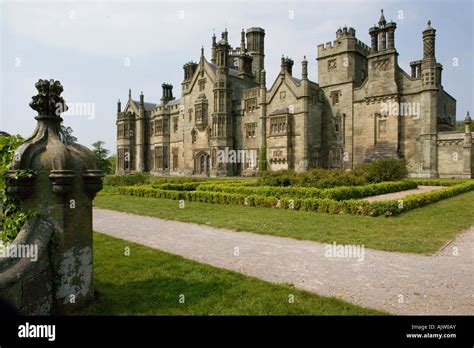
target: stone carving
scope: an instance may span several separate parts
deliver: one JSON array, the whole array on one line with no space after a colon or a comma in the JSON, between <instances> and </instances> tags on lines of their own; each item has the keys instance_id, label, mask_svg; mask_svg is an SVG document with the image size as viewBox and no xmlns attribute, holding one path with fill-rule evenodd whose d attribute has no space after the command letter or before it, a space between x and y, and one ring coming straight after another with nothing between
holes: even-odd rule
<instances>
[{"instance_id":1,"label":"stone carving","mask_svg":"<svg viewBox=\"0 0 474 348\"><path fill-rule=\"evenodd\" d=\"M38 247L37 263L24 259L0 258L0 296L6 298L23 314L63 314L72 312L90 302L93 297L92 264L92 200L97 192L102 188L102 172L98 170L94 154L87 148L76 143L69 143L61 133L61 112L68 110L61 95L63 88L59 81L49 80L40 80L35 85L38 91L30 105L39 115L35 117L38 122L34 133L16 151L10 170L7 175L7 191L17 198L22 209L36 212L35 217L29 220L12 245L26 244ZM33 176L20 175L25 172L34 172Z\"/></svg>"}]
</instances>

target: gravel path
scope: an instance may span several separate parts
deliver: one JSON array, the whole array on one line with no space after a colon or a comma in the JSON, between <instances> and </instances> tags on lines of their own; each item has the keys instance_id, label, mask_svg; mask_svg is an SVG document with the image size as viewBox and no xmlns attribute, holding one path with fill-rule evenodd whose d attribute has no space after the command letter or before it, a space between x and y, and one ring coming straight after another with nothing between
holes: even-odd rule
<instances>
[{"instance_id":1,"label":"gravel path","mask_svg":"<svg viewBox=\"0 0 474 348\"><path fill-rule=\"evenodd\" d=\"M327 245L320 243L220 229L205 226L94 208L94 230L109 235L141 244L203 263L253 276L273 283L292 283L298 288L328 296L334 296L359 305L384 310L395 314L432 315L474 315L474 227L462 234L434 256L426 256L365 249L363 262L353 258L329 258L325 256Z\"/></svg>"},{"instance_id":2,"label":"gravel path","mask_svg":"<svg viewBox=\"0 0 474 348\"><path fill-rule=\"evenodd\" d=\"M444 188L444 186L421 186L421 185L414 189L396 192L385 194L373 196L365 198L363 199L371 202L376 201L393 200L400 199L408 195L421 193L428 192L435 190L438 190Z\"/></svg>"}]
</instances>

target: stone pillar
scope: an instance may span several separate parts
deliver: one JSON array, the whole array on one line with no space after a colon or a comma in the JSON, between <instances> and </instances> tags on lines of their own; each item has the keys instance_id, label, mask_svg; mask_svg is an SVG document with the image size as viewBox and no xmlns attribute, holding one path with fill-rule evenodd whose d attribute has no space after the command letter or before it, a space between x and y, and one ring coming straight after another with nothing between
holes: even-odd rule
<instances>
[{"instance_id":1,"label":"stone pillar","mask_svg":"<svg viewBox=\"0 0 474 348\"><path fill-rule=\"evenodd\" d=\"M382 51L386 50L386 31L384 30L380 30L379 35L379 50Z\"/></svg>"},{"instance_id":2,"label":"stone pillar","mask_svg":"<svg viewBox=\"0 0 474 348\"><path fill-rule=\"evenodd\" d=\"M388 23L387 23L386 27L387 31L387 49L395 49L395 35L396 23L392 22Z\"/></svg>"},{"instance_id":3,"label":"stone pillar","mask_svg":"<svg viewBox=\"0 0 474 348\"><path fill-rule=\"evenodd\" d=\"M369 28L369 33L371 37L371 53L375 53L378 52L378 29L376 26Z\"/></svg>"},{"instance_id":4,"label":"stone pillar","mask_svg":"<svg viewBox=\"0 0 474 348\"><path fill-rule=\"evenodd\" d=\"M436 31L435 29L431 27L431 21L428 21L428 26L423 32L423 60L435 60L435 35Z\"/></svg>"},{"instance_id":5,"label":"stone pillar","mask_svg":"<svg viewBox=\"0 0 474 348\"><path fill-rule=\"evenodd\" d=\"M95 195L102 187L102 172L98 170L95 156L89 149L76 143L69 142L61 131L61 121L60 112L66 111L67 107L61 95L63 88L59 81L47 80L39 80L35 85L39 93L29 105L38 112L36 130L16 151L7 179L7 192L14 196L23 210L31 211L36 214L24 227L13 243L28 242L38 246L38 263L8 260L0 266L0 294L10 300L24 314L67 314L87 304L93 299L92 212L92 201ZM18 287L14 295L21 293L21 301L15 302L9 295L6 284L11 289Z\"/></svg>"}]
</instances>

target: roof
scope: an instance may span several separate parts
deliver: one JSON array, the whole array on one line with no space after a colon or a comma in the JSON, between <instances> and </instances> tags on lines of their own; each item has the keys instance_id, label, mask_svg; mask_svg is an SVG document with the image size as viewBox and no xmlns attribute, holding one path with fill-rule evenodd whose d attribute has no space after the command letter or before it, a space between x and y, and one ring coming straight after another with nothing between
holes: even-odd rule
<instances>
[{"instance_id":1,"label":"roof","mask_svg":"<svg viewBox=\"0 0 474 348\"><path fill-rule=\"evenodd\" d=\"M157 107L159 104L144 102L144 105L145 111L150 111ZM133 100L131 101L134 102L137 107L139 107L141 102Z\"/></svg>"},{"instance_id":2,"label":"roof","mask_svg":"<svg viewBox=\"0 0 474 348\"><path fill-rule=\"evenodd\" d=\"M229 68L229 75L237 77L239 76L239 72L236 70ZM208 63L209 65L213 70L215 73L216 68L216 64L212 63Z\"/></svg>"},{"instance_id":3,"label":"roof","mask_svg":"<svg viewBox=\"0 0 474 348\"><path fill-rule=\"evenodd\" d=\"M175 105L179 105L180 103L181 99L173 99L175 100L171 100L166 103L166 105L171 105L169 106Z\"/></svg>"},{"instance_id":4,"label":"roof","mask_svg":"<svg viewBox=\"0 0 474 348\"><path fill-rule=\"evenodd\" d=\"M11 135L6 132L2 131L0 131L0 136L6 136L7 137Z\"/></svg>"}]
</instances>

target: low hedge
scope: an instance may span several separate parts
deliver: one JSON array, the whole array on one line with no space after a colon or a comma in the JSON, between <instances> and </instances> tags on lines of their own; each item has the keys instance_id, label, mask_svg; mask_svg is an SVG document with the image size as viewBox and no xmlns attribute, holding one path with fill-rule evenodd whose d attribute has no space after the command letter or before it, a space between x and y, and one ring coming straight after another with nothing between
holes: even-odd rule
<instances>
[{"instance_id":1,"label":"low hedge","mask_svg":"<svg viewBox=\"0 0 474 348\"><path fill-rule=\"evenodd\" d=\"M327 189L321 189L305 187L284 187L262 186L257 187L241 186L233 186L221 184L202 183L195 188L199 191L212 191L252 195L273 196L279 198L289 196L295 198L327 198L339 201L342 200L354 199L412 189L417 188L417 183L412 181L400 181L396 182L387 182L362 186L350 186Z\"/></svg>"},{"instance_id":2,"label":"low hedge","mask_svg":"<svg viewBox=\"0 0 474 348\"><path fill-rule=\"evenodd\" d=\"M255 194L247 195L238 193L199 191L186 191L168 190L146 186L118 187L119 194L146 197L160 198L191 201L215 204L231 204L262 207L290 209L308 211L315 211L324 213L364 215L371 216L378 216L383 215L388 216L395 215L470 191L474 190L474 180L466 182L438 190L419 194L409 195L400 200L394 200L374 202L369 202L365 200L356 199L342 200L336 200L328 198L294 198L285 196L280 199L274 196L264 196Z\"/></svg>"},{"instance_id":3,"label":"low hedge","mask_svg":"<svg viewBox=\"0 0 474 348\"><path fill-rule=\"evenodd\" d=\"M428 186L452 186L467 182L470 179L441 179L435 178L437 179L409 179L414 182L415 182L419 185Z\"/></svg>"},{"instance_id":4,"label":"low hedge","mask_svg":"<svg viewBox=\"0 0 474 348\"><path fill-rule=\"evenodd\" d=\"M150 181L151 177L150 173L133 173L126 175L109 175L104 178L103 184L107 186L124 186L139 185L151 182Z\"/></svg>"}]
</instances>

